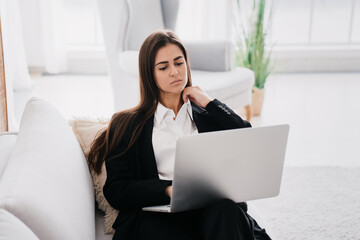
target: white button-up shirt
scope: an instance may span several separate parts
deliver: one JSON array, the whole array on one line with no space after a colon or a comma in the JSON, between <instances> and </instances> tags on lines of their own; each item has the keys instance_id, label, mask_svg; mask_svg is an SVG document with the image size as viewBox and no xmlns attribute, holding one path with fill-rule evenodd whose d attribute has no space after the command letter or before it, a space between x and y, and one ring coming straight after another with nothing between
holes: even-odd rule
<instances>
[{"instance_id":1,"label":"white button-up shirt","mask_svg":"<svg viewBox=\"0 0 360 240\"><path fill-rule=\"evenodd\" d=\"M182 136L187 135L197 134L198 132L197 128L193 120L192 112L192 108L189 100L188 102L183 104L176 117L174 111L165 107L159 102L155 114L153 132L152 140L155 157L159 176L160 179L169 180L173 180L174 170L175 157L176 143L177 139Z\"/></svg>"}]
</instances>

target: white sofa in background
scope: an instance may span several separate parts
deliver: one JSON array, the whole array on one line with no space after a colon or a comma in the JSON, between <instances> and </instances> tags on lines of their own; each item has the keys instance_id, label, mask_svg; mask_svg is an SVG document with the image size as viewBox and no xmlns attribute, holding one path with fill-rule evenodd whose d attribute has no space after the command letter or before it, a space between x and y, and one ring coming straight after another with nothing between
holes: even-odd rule
<instances>
[{"instance_id":1,"label":"white sofa in background","mask_svg":"<svg viewBox=\"0 0 360 240\"><path fill-rule=\"evenodd\" d=\"M117 213L100 199L103 195L99 194L104 182L104 176L93 181L84 155L87 151L96 132L107 123L103 120L92 121L80 120L69 121L74 131L70 127L68 123L54 107L45 101L37 98L32 98L27 102L21 121L18 133L5 132L0 134L0 240L24 239L29 240L73 240L107 240L112 239L112 234L105 234L103 230L109 231ZM262 227L266 227L255 207L249 203L249 214L253 216ZM96 195L100 208L107 213L104 222L104 213L97 208L95 203L94 186L96 191Z\"/></svg>"},{"instance_id":2,"label":"white sofa in background","mask_svg":"<svg viewBox=\"0 0 360 240\"><path fill-rule=\"evenodd\" d=\"M104 235L104 228L103 213L96 209L92 179L90 175L87 163L81 148L70 126L57 110L44 100L33 98L27 104L21 121L19 133L4 133L0 135L0 239L44 239L75 240L111 239L113 235Z\"/></svg>"}]
</instances>

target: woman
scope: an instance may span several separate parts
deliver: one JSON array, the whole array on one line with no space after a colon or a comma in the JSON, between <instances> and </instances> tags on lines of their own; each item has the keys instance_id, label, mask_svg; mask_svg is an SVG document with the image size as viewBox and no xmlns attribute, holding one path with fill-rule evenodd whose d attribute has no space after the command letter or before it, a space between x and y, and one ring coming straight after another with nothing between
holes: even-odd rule
<instances>
[{"instance_id":1,"label":"woman","mask_svg":"<svg viewBox=\"0 0 360 240\"><path fill-rule=\"evenodd\" d=\"M224 104L208 95L198 87L192 87L190 68L186 49L174 33L166 30L153 32L142 44L139 55L140 91L140 101L139 105L131 109L114 114L108 128L93 143L89 158L94 169L99 173L104 160L106 165L107 179L103 189L105 197L112 207L119 210L119 214L113 226L115 230L114 239L269 239L264 229L260 228L255 221L246 213L247 207L246 203L237 204L230 200L225 199L214 203L206 208L179 213L158 213L141 211L142 207L169 204L172 190L172 182L176 139L180 136L205 132L247 127L251 127L250 123L243 120Z\"/></svg>"}]
</instances>

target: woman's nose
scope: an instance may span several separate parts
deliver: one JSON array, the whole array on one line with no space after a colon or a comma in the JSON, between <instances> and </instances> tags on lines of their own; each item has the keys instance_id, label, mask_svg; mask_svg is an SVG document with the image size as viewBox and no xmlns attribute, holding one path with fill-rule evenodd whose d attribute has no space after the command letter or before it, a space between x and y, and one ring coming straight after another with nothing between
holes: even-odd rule
<instances>
[{"instance_id":1,"label":"woman's nose","mask_svg":"<svg viewBox=\"0 0 360 240\"><path fill-rule=\"evenodd\" d=\"M170 72L171 76L177 76L178 74L178 72L175 66L171 66L171 71Z\"/></svg>"}]
</instances>

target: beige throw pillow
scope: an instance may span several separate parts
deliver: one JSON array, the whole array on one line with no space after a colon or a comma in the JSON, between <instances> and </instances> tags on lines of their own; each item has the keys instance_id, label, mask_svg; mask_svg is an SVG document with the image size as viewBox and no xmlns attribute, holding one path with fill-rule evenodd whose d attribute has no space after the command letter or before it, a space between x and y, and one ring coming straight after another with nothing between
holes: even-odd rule
<instances>
[{"instance_id":1,"label":"beige throw pillow","mask_svg":"<svg viewBox=\"0 0 360 240\"><path fill-rule=\"evenodd\" d=\"M75 118L68 121L83 151L86 159L90 150L91 144L99 132L103 131L108 126L109 120L103 119L94 120L90 119L82 118ZM105 198L103 194L103 187L105 183L106 179L106 173L105 164L103 164L101 173L97 174L96 172L91 169L90 170L91 175L93 180L96 200L100 209L105 213L105 220L104 218L105 232L107 234L114 234L114 230L112 226L118 214L118 211L111 207Z\"/></svg>"}]
</instances>

